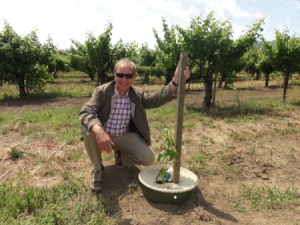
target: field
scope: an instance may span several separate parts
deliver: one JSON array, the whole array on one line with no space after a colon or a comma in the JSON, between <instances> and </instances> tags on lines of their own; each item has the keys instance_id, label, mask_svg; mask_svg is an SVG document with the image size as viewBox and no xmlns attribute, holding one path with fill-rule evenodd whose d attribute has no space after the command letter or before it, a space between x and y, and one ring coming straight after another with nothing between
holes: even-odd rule
<instances>
[{"instance_id":1,"label":"field","mask_svg":"<svg viewBox=\"0 0 300 225\"><path fill-rule=\"evenodd\" d=\"M104 154L105 178L105 187L101 193L92 193L88 186L92 170L92 166L84 150L80 132L78 113L81 107L89 98L95 85L81 74L60 74L59 79L47 86L46 92L30 98L20 100L15 98L16 92L15 87L7 85L0 88L0 220L8 224L116 224L127 225L170 224L174 225L189 224L287 224L295 225L300 223L300 86L289 85L286 102L282 101L283 91L280 79L271 80L269 89L264 87L264 81L254 81L249 75L241 74L229 90L217 89L215 107L208 112L202 108L204 90L202 84L191 84L185 96L185 107L181 166L189 169L199 176L199 183L189 200L180 205L156 204L144 198L138 179L139 172L144 169L141 165L118 170L113 165L113 155ZM176 100L173 101L160 108L147 111L152 139L152 149L157 155L161 149L163 129L167 128L174 135L176 119ZM153 79L153 85L141 85L137 80L136 85L150 91L158 90L164 81Z\"/></svg>"}]
</instances>

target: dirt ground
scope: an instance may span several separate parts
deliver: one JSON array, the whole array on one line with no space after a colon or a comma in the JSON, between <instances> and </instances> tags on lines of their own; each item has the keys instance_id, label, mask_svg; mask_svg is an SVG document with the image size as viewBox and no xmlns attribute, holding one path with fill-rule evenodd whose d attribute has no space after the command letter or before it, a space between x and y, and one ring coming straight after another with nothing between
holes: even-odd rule
<instances>
[{"instance_id":1,"label":"dirt ground","mask_svg":"<svg viewBox=\"0 0 300 225\"><path fill-rule=\"evenodd\" d=\"M300 113L299 96L290 95L290 99L298 99L298 105L289 111L266 113L259 122L226 123L224 119L217 116L211 119L210 124L206 126L196 120L192 131L183 131L183 137L184 145L182 149L182 167L188 168L191 164L195 152L205 150L215 157L208 161L205 170L198 174L199 183L189 199L181 205L156 204L145 198L138 180L138 174L144 167L137 166L121 169L115 168L112 164L112 160L105 161L105 187L101 194L105 197L109 215L119 214L122 218L120 225L143 225L170 224L174 225L191 224L261 224L282 224L293 225L300 224L300 205L290 209L275 208L257 211L253 209L239 210L234 206L234 199L243 185L254 187L268 186L284 190L288 188L300 189L300 138L299 134L300 122ZM73 175L82 179L88 184L92 167L83 149L83 144L70 145L59 143L55 140L29 140L14 130L0 137L0 182L18 174L22 170L33 184L52 186L62 183L61 173L67 170ZM0 113L15 113L28 110L39 110L52 107L82 106L89 98L82 97L80 98L59 98L48 101L40 100L19 100L7 102L0 102ZM239 99L282 98L282 88L268 88L246 89L239 92ZM15 162L7 160L7 153L12 146L20 146L23 151L34 154L36 156ZM203 90L187 92L185 101L187 106L198 106L202 104L203 98ZM48 159L54 159L74 150L85 156L85 159L72 162L68 160L57 162ZM236 93L233 89L227 92L218 93L217 101L237 101ZM151 127L153 146L160 138L160 132ZM282 135L273 135L276 131ZM95 193L95 200L99 197ZM40 161L44 162L42 168ZM42 154L37 156L37 151ZM287 132L294 129L295 132ZM272 107L271 103L268 107Z\"/></svg>"}]
</instances>

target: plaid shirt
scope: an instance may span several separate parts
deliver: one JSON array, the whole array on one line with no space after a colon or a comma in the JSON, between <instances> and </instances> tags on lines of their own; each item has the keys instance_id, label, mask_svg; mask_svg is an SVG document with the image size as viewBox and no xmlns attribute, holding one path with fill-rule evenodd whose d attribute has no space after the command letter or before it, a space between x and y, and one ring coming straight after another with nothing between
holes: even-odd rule
<instances>
[{"instance_id":1,"label":"plaid shirt","mask_svg":"<svg viewBox=\"0 0 300 225\"><path fill-rule=\"evenodd\" d=\"M124 96L123 97L118 94L117 90L115 90L115 94L114 105L112 110L107 121L104 126L105 131L110 135L115 136L119 136L124 134L127 130L130 119L131 113L130 100L128 96L128 93Z\"/></svg>"}]
</instances>

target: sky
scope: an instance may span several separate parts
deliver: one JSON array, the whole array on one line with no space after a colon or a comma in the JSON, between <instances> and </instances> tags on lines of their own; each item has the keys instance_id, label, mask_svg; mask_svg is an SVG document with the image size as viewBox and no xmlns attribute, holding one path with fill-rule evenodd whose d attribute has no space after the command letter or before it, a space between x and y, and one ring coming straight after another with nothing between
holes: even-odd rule
<instances>
[{"instance_id":1,"label":"sky","mask_svg":"<svg viewBox=\"0 0 300 225\"><path fill-rule=\"evenodd\" d=\"M71 39L84 43L87 33L91 32L97 37L105 31L105 28L110 21L113 25L112 36L112 45L121 39L126 43L134 41L140 45L147 43L150 48L154 48L156 44L156 40L153 33L154 28L162 38L162 18L164 18L169 26L174 25L178 25L183 28L187 28L192 18L196 16L206 16L212 11L217 20L224 21L228 19L232 24L234 33L233 38L235 39L241 36L245 30L263 16L265 20L263 35L267 40L275 40L275 31L287 28L290 35L294 35L300 38L300 0L128 0L124 1L120 0L0 0L0 32L4 29L5 20L12 27L17 34L24 36L36 29L40 42L44 43L50 35L54 43L59 49L68 49L71 45Z\"/></svg>"}]
</instances>

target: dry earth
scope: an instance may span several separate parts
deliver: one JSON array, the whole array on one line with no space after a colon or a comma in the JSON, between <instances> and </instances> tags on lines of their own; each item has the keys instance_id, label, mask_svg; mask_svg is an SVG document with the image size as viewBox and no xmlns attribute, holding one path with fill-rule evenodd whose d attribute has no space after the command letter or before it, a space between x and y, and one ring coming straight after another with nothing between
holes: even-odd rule
<instances>
[{"instance_id":1,"label":"dry earth","mask_svg":"<svg viewBox=\"0 0 300 225\"><path fill-rule=\"evenodd\" d=\"M125 225L168 224L176 225L189 224L277 224L300 224L300 210L299 199L296 207L284 209L278 208L257 211L250 208L240 212L234 205L234 201L244 184L250 187L275 187L282 191L289 187L300 190L300 138L299 134L300 122L300 110L299 97L291 94L288 99L299 101L291 111L273 112L259 115L262 119L258 122L257 120L239 123L227 123L219 116L212 117L208 125L195 119L192 131L183 131L182 167L190 168L192 158L196 152L205 151L213 156L199 175L199 183L189 200L181 205L156 204L145 199L138 181L138 174L143 167L132 167L120 170L113 167L111 157L105 161L106 185L102 193L106 200L109 215L119 214L123 217L119 224ZM83 149L83 144L69 145L60 143L55 140L36 140L21 136L18 130L14 130L0 138L0 183L23 172L32 184L52 186L62 183L62 172L68 171L74 176L84 180L88 184L92 167ZM19 100L6 103L0 102L0 113L15 113L27 110L39 110L51 107L81 106L88 98L58 98L50 101L36 100ZM240 89L238 96L241 100L267 98L278 99L282 98L282 89L278 87L250 89L246 87ZM185 102L189 106L200 106L203 99L203 89L187 93ZM7 159L7 153L14 145L27 153L24 159L14 162ZM217 102L233 103L237 101L236 91L230 90L218 93ZM151 128L154 148L159 143L161 132ZM68 154L74 154L74 150L85 158L74 162L68 160ZM286 132L293 129L298 132ZM276 131L282 135L275 136ZM293 89L300 89L300 87L293 87ZM95 194L95 200L99 197ZM171 104L176 104L175 100ZM272 107L272 103L268 107Z\"/></svg>"}]
</instances>

